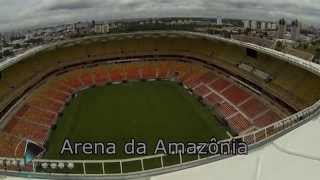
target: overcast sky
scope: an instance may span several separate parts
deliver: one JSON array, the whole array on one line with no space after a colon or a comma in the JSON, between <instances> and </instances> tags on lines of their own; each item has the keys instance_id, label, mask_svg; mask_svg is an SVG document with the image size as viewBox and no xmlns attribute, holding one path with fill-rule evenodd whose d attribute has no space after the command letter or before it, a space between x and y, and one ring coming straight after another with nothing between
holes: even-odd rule
<instances>
[{"instance_id":1,"label":"overcast sky","mask_svg":"<svg viewBox=\"0 0 320 180\"><path fill-rule=\"evenodd\" d=\"M123 18L148 17L188 16L207 17L214 17L218 15L228 18L257 19L258 20L276 20L281 17L292 18L297 18L306 23L320 24L320 0L0 0L0 31L9 30L26 27L84 20L90 20L92 19L103 20Z\"/></svg>"}]
</instances>

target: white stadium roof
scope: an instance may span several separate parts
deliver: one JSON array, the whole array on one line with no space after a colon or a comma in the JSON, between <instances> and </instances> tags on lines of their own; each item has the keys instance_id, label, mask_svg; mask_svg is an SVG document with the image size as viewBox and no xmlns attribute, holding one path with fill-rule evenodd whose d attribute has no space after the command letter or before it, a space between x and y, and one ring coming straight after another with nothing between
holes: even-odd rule
<instances>
[{"instance_id":1,"label":"white stadium roof","mask_svg":"<svg viewBox=\"0 0 320 180\"><path fill-rule=\"evenodd\" d=\"M252 151L248 155L242 156L237 156L214 162L209 164L179 171L154 177L150 180L192 180L196 179L201 180L210 180L214 179L221 180L232 180L230 179L239 180L299 180L303 179L310 180L320 180L320 145L319 141L320 137L320 116L319 116L295 130L264 146Z\"/></svg>"}]
</instances>

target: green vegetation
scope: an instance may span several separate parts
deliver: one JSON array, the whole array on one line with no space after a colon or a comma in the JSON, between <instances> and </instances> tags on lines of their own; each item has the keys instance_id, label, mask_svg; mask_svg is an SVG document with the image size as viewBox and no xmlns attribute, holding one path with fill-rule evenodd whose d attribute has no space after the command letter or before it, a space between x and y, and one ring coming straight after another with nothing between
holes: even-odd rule
<instances>
[{"instance_id":1,"label":"green vegetation","mask_svg":"<svg viewBox=\"0 0 320 180\"><path fill-rule=\"evenodd\" d=\"M57 128L51 132L48 144L48 151L43 158L58 159L120 159L137 157L132 155L126 155L123 151L123 145L132 138L147 143L147 154L152 155L158 139L161 138L166 142L170 141L189 142L206 142L213 138L222 139L227 138L226 132L226 128L220 125L210 109L199 102L197 98L189 94L184 88L173 82L167 81L155 81L153 82L131 82L123 84L92 88L82 92L75 98L71 102L64 112L64 114L58 121ZM68 154L60 155L59 153L65 138L68 138L73 141L94 142L100 141L105 142L116 142L117 154L113 155L75 155L71 156ZM140 170L140 162L129 162L124 164L124 171L133 171ZM158 159L150 159L145 162L146 169L160 167L160 158ZM177 155L170 155L164 159L166 165L170 165L178 163ZM86 167L87 171L93 170L93 173L98 173L102 171L98 164L97 167ZM119 165L115 164L113 168L109 167L113 174L119 171ZM190 157L185 159L191 160L196 159ZM81 166L76 166L76 169L81 169ZM110 162L104 166L111 166Z\"/></svg>"}]
</instances>

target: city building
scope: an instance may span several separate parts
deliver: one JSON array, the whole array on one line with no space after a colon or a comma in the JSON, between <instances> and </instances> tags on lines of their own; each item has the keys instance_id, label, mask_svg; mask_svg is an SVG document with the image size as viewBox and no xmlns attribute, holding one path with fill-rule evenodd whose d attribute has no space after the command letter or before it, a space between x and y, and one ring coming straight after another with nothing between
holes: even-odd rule
<instances>
[{"instance_id":1,"label":"city building","mask_svg":"<svg viewBox=\"0 0 320 180\"><path fill-rule=\"evenodd\" d=\"M284 18L283 18L279 20L278 25L278 30L277 37L281 39L283 39L286 32L286 22Z\"/></svg>"},{"instance_id":2,"label":"city building","mask_svg":"<svg viewBox=\"0 0 320 180\"><path fill-rule=\"evenodd\" d=\"M217 20L216 24L218 25L222 25L222 16L217 16L216 22Z\"/></svg>"},{"instance_id":3,"label":"city building","mask_svg":"<svg viewBox=\"0 0 320 180\"><path fill-rule=\"evenodd\" d=\"M264 31L267 29L266 24L265 22L261 22L260 27L261 30Z\"/></svg>"},{"instance_id":4,"label":"city building","mask_svg":"<svg viewBox=\"0 0 320 180\"><path fill-rule=\"evenodd\" d=\"M177 20L177 24L181 24L179 25L184 24L184 21L182 19L178 19L180 20Z\"/></svg>"},{"instance_id":5,"label":"city building","mask_svg":"<svg viewBox=\"0 0 320 180\"><path fill-rule=\"evenodd\" d=\"M252 30L256 30L257 28L257 22L253 20L251 22L251 26L250 26Z\"/></svg>"},{"instance_id":6,"label":"city building","mask_svg":"<svg viewBox=\"0 0 320 180\"><path fill-rule=\"evenodd\" d=\"M266 28L267 30L271 30L272 28L272 23L271 22L267 22L266 24Z\"/></svg>"},{"instance_id":7,"label":"city building","mask_svg":"<svg viewBox=\"0 0 320 180\"><path fill-rule=\"evenodd\" d=\"M97 33L108 33L110 30L109 24L95 24L94 28L94 32Z\"/></svg>"},{"instance_id":8,"label":"city building","mask_svg":"<svg viewBox=\"0 0 320 180\"><path fill-rule=\"evenodd\" d=\"M76 24L68 24L66 30L67 28L67 32L75 33L76 31Z\"/></svg>"},{"instance_id":9,"label":"city building","mask_svg":"<svg viewBox=\"0 0 320 180\"><path fill-rule=\"evenodd\" d=\"M249 29L250 28L250 24L249 20L245 20L243 21L244 27L244 29Z\"/></svg>"},{"instance_id":10,"label":"city building","mask_svg":"<svg viewBox=\"0 0 320 180\"><path fill-rule=\"evenodd\" d=\"M276 30L277 28L277 27L276 23L271 23L271 30Z\"/></svg>"},{"instance_id":11,"label":"city building","mask_svg":"<svg viewBox=\"0 0 320 180\"><path fill-rule=\"evenodd\" d=\"M90 26L92 25L88 22L78 22L74 24L74 26L75 32L80 33L84 33L82 34L86 33L89 33L91 29Z\"/></svg>"},{"instance_id":12,"label":"city building","mask_svg":"<svg viewBox=\"0 0 320 180\"><path fill-rule=\"evenodd\" d=\"M300 39L300 35L301 25L299 21L298 20L294 20L293 22L292 20L291 27L291 39L295 41L299 40Z\"/></svg>"},{"instance_id":13,"label":"city building","mask_svg":"<svg viewBox=\"0 0 320 180\"><path fill-rule=\"evenodd\" d=\"M25 36L25 40L27 41L33 38L33 34L29 32L29 34L28 32Z\"/></svg>"}]
</instances>

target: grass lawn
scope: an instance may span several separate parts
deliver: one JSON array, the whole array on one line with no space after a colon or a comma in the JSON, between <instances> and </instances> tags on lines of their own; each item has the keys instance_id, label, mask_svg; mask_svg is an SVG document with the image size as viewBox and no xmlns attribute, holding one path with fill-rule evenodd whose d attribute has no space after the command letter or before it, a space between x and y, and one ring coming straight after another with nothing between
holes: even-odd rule
<instances>
[{"instance_id":1,"label":"grass lawn","mask_svg":"<svg viewBox=\"0 0 320 180\"><path fill-rule=\"evenodd\" d=\"M174 82L166 81L155 81L153 82L131 82L123 84L92 88L81 92L77 97L73 98L58 121L56 129L51 132L47 146L47 151L43 158L56 159L115 159L134 158L135 156L126 155L123 151L123 145L132 138L147 143L148 155L152 155L157 140L161 137L164 141L195 142L207 142L213 137L219 139L228 138L226 132L228 129L219 124L216 118L210 109L199 102L196 97L189 94L185 89ZM59 153L66 137L72 141L91 142L103 141L101 142L115 142L117 153L114 155L72 155L67 154L61 155ZM149 160L150 167L159 164L159 160ZM140 161L136 164L131 166L128 162L129 170L136 166L140 166ZM170 158L166 162L171 163L176 157ZM87 167L87 169L97 169L97 167Z\"/></svg>"}]
</instances>

